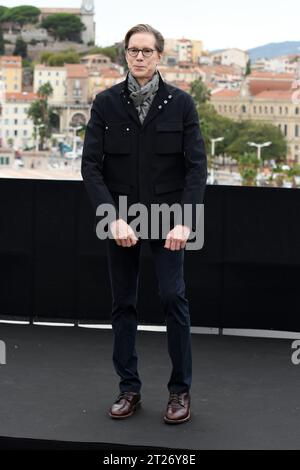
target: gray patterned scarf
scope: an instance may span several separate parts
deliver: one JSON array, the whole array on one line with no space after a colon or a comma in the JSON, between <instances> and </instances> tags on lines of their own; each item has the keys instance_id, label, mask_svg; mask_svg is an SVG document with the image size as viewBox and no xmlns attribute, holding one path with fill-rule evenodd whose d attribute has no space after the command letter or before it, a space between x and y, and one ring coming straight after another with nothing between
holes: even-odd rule
<instances>
[{"instance_id":1,"label":"gray patterned scarf","mask_svg":"<svg viewBox=\"0 0 300 470\"><path fill-rule=\"evenodd\" d=\"M154 74L150 81L147 82L144 86L140 86L140 85L130 71L128 73L128 88L131 93L129 95L132 99L137 110L139 118L142 124L148 112L152 102L159 87L159 76L157 70Z\"/></svg>"}]
</instances>

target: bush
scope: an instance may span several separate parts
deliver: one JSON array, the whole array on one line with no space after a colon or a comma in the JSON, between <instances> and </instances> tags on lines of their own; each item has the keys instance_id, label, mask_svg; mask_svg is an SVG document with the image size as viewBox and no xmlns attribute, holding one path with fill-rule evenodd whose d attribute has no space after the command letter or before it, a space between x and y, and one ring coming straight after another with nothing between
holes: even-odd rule
<instances>
[{"instance_id":1,"label":"bush","mask_svg":"<svg viewBox=\"0 0 300 470\"><path fill-rule=\"evenodd\" d=\"M0 7L0 22L11 21L19 24L22 26L27 23L34 24L38 22L38 18L41 12L39 9L33 6L28 6L21 6L10 8Z\"/></svg>"},{"instance_id":2,"label":"bush","mask_svg":"<svg viewBox=\"0 0 300 470\"><path fill-rule=\"evenodd\" d=\"M63 13L59 13L50 15L42 21L41 26L49 31L56 39L63 40L80 41L80 33L85 29L85 25L81 22L80 18L72 14Z\"/></svg>"}]
</instances>

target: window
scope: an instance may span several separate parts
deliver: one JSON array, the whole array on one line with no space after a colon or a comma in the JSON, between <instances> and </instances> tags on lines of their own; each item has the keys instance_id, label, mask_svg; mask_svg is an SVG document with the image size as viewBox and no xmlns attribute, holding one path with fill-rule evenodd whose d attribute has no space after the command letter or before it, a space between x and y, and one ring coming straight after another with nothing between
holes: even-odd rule
<instances>
[{"instance_id":1,"label":"window","mask_svg":"<svg viewBox=\"0 0 300 470\"><path fill-rule=\"evenodd\" d=\"M299 109L297 106L295 109L295 114L298 115L299 115Z\"/></svg>"},{"instance_id":2,"label":"window","mask_svg":"<svg viewBox=\"0 0 300 470\"><path fill-rule=\"evenodd\" d=\"M262 111L262 106L259 106L259 112L261 115Z\"/></svg>"},{"instance_id":3,"label":"window","mask_svg":"<svg viewBox=\"0 0 300 470\"><path fill-rule=\"evenodd\" d=\"M14 136L18 136L18 130L14 130Z\"/></svg>"},{"instance_id":4,"label":"window","mask_svg":"<svg viewBox=\"0 0 300 470\"><path fill-rule=\"evenodd\" d=\"M18 85L15 84L14 86L14 90L18 90Z\"/></svg>"},{"instance_id":5,"label":"window","mask_svg":"<svg viewBox=\"0 0 300 470\"><path fill-rule=\"evenodd\" d=\"M287 136L288 131L288 127L285 123L284 128L284 135Z\"/></svg>"},{"instance_id":6,"label":"window","mask_svg":"<svg viewBox=\"0 0 300 470\"><path fill-rule=\"evenodd\" d=\"M256 115L256 106L254 106L253 110Z\"/></svg>"},{"instance_id":7,"label":"window","mask_svg":"<svg viewBox=\"0 0 300 470\"><path fill-rule=\"evenodd\" d=\"M265 114L268 114L268 108L269 107L265 106Z\"/></svg>"},{"instance_id":8,"label":"window","mask_svg":"<svg viewBox=\"0 0 300 470\"><path fill-rule=\"evenodd\" d=\"M18 119L14 119L14 124L17 125L18 123Z\"/></svg>"},{"instance_id":9,"label":"window","mask_svg":"<svg viewBox=\"0 0 300 470\"><path fill-rule=\"evenodd\" d=\"M285 107L285 113L287 116L288 112L288 107Z\"/></svg>"},{"instance_id":10,"label":"window","mask_svg":"<svg viewBox=\"0 0 300 470\"><path fill-rule=\"evenodd\" d=\"M5 125L9 125L9 119L5 119Z\"/></svg>"},{"instance_id":11,"label":"window","mask_svg":"<svg viewBox=\"0 0 300 470\"><path fill-rule=\"evenodd\" d=\"M295 125L295 137L299 137L299 125Z\"/></svg>"},{"instance_id":12,"label":"window","mask_svg":"<svg viewBox=\"0 0 300 470\"><path fill-rule=\"evenodd\" d=\"M28 123L27 119L24 119L23 122L24 125L27 125Z\"/></svg>"},{"instance_id":13,"label":"window","mask_svg":"<svg viewBox=\"0 0 300 470\"><path fill-rule=\"evenodd\" d=\"M282 107L280 105L279 110L279 114L282 114Z\"/></svg>"},{"instance_id":14,"label":"window","mask_svg":"<svg viewBox=\"0 0 300 470\"><path fill-rule=\"evenodd\" d=\"M27 136L27 130L24 130L23 132L23 136Z\"/></svg>"},{"instance_id":15,"label":"window","mask_svg":"<svg viewBox=\"0 0 300 470\"><path fill-rule=\"evenodd\" d=\"M271 114L274 114L274 109L272 105L270 109Z\"/></svg>"},{"instance_id":16,"label":"window","mask_svg":"<svg viewBox=\"0 0 300 470\"><path fill-rule=\"evenodd\" d=\"M247 108L244 104L242 107L242 112L245 113L247 112Z\"/></svg>"},{"instance_id":17,"label":"window","mask_svg":"<svg viewBox=\"0 0 300 470\"><path fill-rule=\"evenodd\" d=\"M14 109L14 113L18 114L16 113L18 113L18 108L16 106Z\"/></svg>"}]
</instances>

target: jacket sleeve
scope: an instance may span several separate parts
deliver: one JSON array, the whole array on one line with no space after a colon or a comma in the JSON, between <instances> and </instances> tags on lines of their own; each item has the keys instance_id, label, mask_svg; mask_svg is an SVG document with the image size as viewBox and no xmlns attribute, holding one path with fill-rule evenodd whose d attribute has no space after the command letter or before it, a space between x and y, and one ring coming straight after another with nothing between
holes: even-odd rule
<instances>
[{"instance_id":1,"label":"jacket sleeve","mask_svg":"<svg viewBox=\"0 0 300 470\"><path fill-rule=\"evenodd\" d=\"M115 202L104 181L103 176L103 162L104 150L103 146L105 121L104 118L104 98L100 92L95 98L92 105L90 118L88 122L85 134L82 157L81 172L85 187L94 210L94 214L96 218L96 211L98 206L104 203L108 203L113 205L116 211L117 219L118 217L118 209Z\"/></svg>"},{"instance_id":2,"label":"jacket sleeve","mask_svg":"<svg viewBox=\"0 0 300 470\"><path fill-rule=\"evenodd\" d=\"M207 177L207 158L204 140L200 128L199 118L193 98L187 93L183 119L184 133L183 138L184 142L183 146L185 162L185 182L181 201L182 211L184 215L184 204L190 204L192 208L192 224L188 221L184 224L191 228L195 233L196 229L196 215L197 217L196 206L203 203Z\"/></svg>"}]
</instances>

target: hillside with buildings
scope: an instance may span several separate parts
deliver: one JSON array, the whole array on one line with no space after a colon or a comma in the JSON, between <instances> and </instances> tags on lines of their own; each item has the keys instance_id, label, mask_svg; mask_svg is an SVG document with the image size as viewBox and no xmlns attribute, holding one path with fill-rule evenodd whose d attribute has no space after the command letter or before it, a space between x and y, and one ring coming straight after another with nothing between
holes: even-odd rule
<instances>
[{"instance_id":1,"label":"hillside with buildings","mask_svg":"<svg viewBox=\"0 0 300 470\"><path fill-rule=\"evenodd\" d=\"M89 118L91 105L96 94L124 80L127 72L124 57L124 43L120 41L111 47L115 53L111 58L88 45L95 40L94 9L92 1L83 1L80 10L42 8L38 23L32 25L32 29L25 25L18 31L12 26L4 31L4 37L14 41L20 34L28 41L40 39L40 47L43 39L48 41L50 36L43 37L39 27L41 18L45 18L53 13L66 12L79 16L86 26L78 47L85 48L85 52L78 55L77 63L70 63L66 60L60 65L52 65L46 61L36 60L31 62L32 79L27 82L28 63L25 67L22 57L6 53L0 57L0 144L2 148L27 150L35 148L37 144L36 122L28 117L28 110L39 98L39 88L50 84L53 92L49 94L48 103L55 118L52 123L51 133L52 139L61 142L67 142L72 145L75 129L86 125ZM250 62L249 51L233 48L209 52L204 47L203 40L193 40L186 38L166 38L163 59L158 69L166 81L190 93L192 84L202 82L210 93L210 103L220 116L226 117L235 122L253 121L271 124L279 128L288 145L288 162L300 164L300 54L289 54ZM57 41L65 52L65 41ZM55 52L60 51L55 44Z\"/></svg>"},{"instance_id":2,"label":"hillside with buildings","mask_svg":"<svg viewBox=\"0 0 300 470\"><path fill-rule=\"evenodd\" d=\"M34 59L38 59L46 47L56 51L61 51L72 48L78 51L85 51L87 47L95 44L94 0L82 0L80 8L56 8L46 7L38 9L33 7L15 7L14 9L6 9L0 17L0 24L5 45L5 54L12 55L14 49L17 41L21 39L27 44L27 53L29 58ZM66 20L66 15L74 19L74 33L66 34L65 38L58 37L54 32L48 20L56 16L58 19ZM28 15L28 22L24 22L26 19L19 20L20 15L10 15L10 10L14 13L15 8L34 8L35 14L32 18ZM75 33L78 28L82 28L79 34Z\"/></svg>"}]
</instances>

